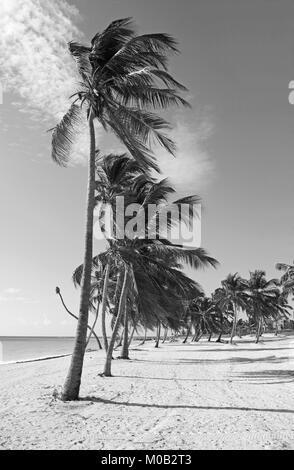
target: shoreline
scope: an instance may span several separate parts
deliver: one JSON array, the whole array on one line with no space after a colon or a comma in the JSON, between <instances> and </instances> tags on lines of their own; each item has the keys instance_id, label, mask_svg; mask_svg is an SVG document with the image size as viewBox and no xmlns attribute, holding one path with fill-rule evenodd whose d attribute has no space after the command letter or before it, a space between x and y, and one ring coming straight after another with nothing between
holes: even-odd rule
<instances>
[{"instance_id":1,"label":"shoreline","mask_svg":"<svg viewBox=\"0 0 294 470\"><path fill-rule=\"evenodd\" d=\"M72 356L72 353L65 353L67 354L63 354L51 356L45 356L33 358L24 359L20 360L6 361L0 361L0 367L5 365L20 364L30 363L37 362L45 361L55 359ZM89 349L91 350L86 350L85 354L98 351L99 350Z\"/></svg>"}]
</instances>

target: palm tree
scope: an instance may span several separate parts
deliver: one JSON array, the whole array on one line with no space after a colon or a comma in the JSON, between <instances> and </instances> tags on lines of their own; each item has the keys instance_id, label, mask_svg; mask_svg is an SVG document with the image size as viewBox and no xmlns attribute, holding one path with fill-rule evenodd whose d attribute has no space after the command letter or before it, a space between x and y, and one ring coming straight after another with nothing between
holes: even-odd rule
<instances>
[{"instance_id":1,"label":"palm tree","mask_svg":"<svg viewBox=\"0 0 294 470\"><path fill-rule=\"evenodd\" d=\"M223 298L225 294L224 289L221 287L215 290L212 295L212 299L214 303L215 313L217 314L219 330L218 329L219 335L216 342L220 343L222 342L221 338L223 334L228 332L230 327L230 323L227 317L233 317L233 312L232 305L227 305L224 301L223 303Z\"/></svg>"},{"instance_id":2,"label":"palm tree","mask_svg":"<svg viewBox=\"0 0 294 470\"><path fill-rule=\"evenodd\" d=\"M253 320L256 326L256 342L258 344L262 328L266 318L276 315L281 309L280 302L279 280L275 279L267 280L265 271L259 270L255 270L254 272L250 272L250 277L248 281L248 285L249 301L247 307L247 313Z\"/></svg>"},{"instance_id":3,"label":"palm tree","mask_svg":"<svg viewBox=\"0 0 294 470\"><path fill-rule=\"evenodd\" d=\"M215 300L218 304L222 311L228 314L232 311L233 315L233 319L230 340L231 345L236 332L237 314L239 308L246 309L247 303L247 294L246 292L247 284L246 280L242 279L238 273L233 274L229 274L221 283L222 287L218 289L215 293Z\"/></svg>"},{"instance_id":4,"label":"palm tree","mask_svg":"<svg viewBox=\"0 0 294 470\"><path fill-rule=\"evenodd\" d=\"M147 172L150 168L158 169L150 149L150 139L154 139L167 149L172 154L175 149L174 143L160 130L170 128L165 120L146 110L150 107L157 108L165 108L171 105L187 105L187 102L177 95L177 90L186 90L167 73L167 52L177 52L175 40L167 34L154 34L136 35L130 18L113 21L103 32L95 34L89 47L73 42L69 43L69 50L76 62L81 81L81 88L72 98L76 98L62 120L54 129L52 140L52 158L60 165L66 165L70 158L71 145L82 117L87 117L89 129L90 141L85 244L78 326L72 359L61 397L64 401L78 399L85 351L90 292L93 242L93 218L95 187L95 156L96 148L94 120L98 121L106 131L111 130ZM164 84L164 89L159 85Z\"/></svg>"},{"instance_id":5,"label":"palm tree","mask_svg":"<svg viewBox=\"0 0 294 470\"><path fill-rule=\"evenodd\" d=\"M284 273L281 277L280 281L283 288L283 292L286 297L290 296L288 295L293 295L294 297L294 261L292 265L290 265L282 263L277 263L276 265L276 269L283 272Z\"/></svg>"},{"instance_id":6,"label":"palm tree","mask_svg":"<svg viewBox=\"0 0 294 470\"><path fill-rule=\"evenodd\" d=\"M208 333L210 342L211 337L213 333L219 331L220 327L220 323L218 313L215 304L211 298L207 297L202 293L190 303L189 310L191 320L191 324L193 324L195 332L193 339L193 341L199 341L203 333Z\"/></svg>"},{"instance_id":7,"label":"palm tree","mask_svg":"<svg viewBox=\"0 0 294 470\"><path fill-rule=\"evenodd\" d=\"M115 325L113 330L114 342L123 316L125 320L123 357L128 358L128 320L133 308L137 313L136 324L140 323L143 327L152 328L156 325L161 324L173 327L179 314L177 310L181 299L186 291L200 292L196 283L188 279L181 271L181 262L188 263L195 268L204 267L210 265L215 266L216 262L213 258L209 257L203 249L186 249L182 246L176 245L161 236L156 222L164 206L168 206L167 197L174 191L166 179L158 182L144 173L133 158L124 154L120 155L110 155L103 156L98 155L97 162L97 176L96 188L98 193L96 199L97 204L106 203L111 205L115 209L117 195L123 194L127 203L136 202L144 214L148 214L148 204L155 204L156 210L150 222L146 216L143 232L130 239L125 233L124 238L108 237L109 248L106 252L96 257L104 266L108 266L108 271L104 270L107 274L107 286L104 278L104 285L102 302L104 315L107 305L113 316ZM184 201L191 206L195 200L200 200L195 196L191 196L172 203L179 206ZM107 287L110 282L116 282L115 295L109 292ZM123 281L126 264L128 268L128 274L124 288L128 294L123 291ZM151 224L155 237L150 240L148 237ZM110 375L110 363L108 359L105 375ZM81 265L77 270L80 278L83 270ZM108 346L109 357L112 353L113 346ZM168 220L171 226L173 221L172 215ZM120 301L122 295L127 297L124 301ZM110 310L109 304L114 305ZM125 219L125 226L129 219ZM130 280L132 285L130 290Z\"/></svg>"}]
</instances>

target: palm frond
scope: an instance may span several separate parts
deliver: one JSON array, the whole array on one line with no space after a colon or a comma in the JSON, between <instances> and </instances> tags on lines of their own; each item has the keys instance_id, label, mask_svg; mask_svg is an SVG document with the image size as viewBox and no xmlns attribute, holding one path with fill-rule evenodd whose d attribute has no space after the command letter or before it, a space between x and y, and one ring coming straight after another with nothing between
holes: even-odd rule
<instances>
[{"instance_id":1,"label":"palm frond","mask_svg":"<svg viewBox=\"0 0 294 470\"><path fill-rule=\"evenodd\" d=\"M75 60L77 64L78 70L80 74L83 78L85 80L90 77L91 73L91 65L89 59L89 55L91 51L91 48L83 45L73 41L69 43L68 47L71 54Z\"/></svg>"},{"instance_id":2,"label":"palm frond","mask_svg":"<svg viewBox=\"0 0 294 470\"><path fill-rule=\"evenodd\" d=\"M70 159L70 154L72 145L74 142L77 132L77 130L81 124L82 116L80 107L74 104L73 104L63 118L59 124L54 128L52 138L52 157L55 162L61 166L66 166Z\"/></svg>"}]
</instances>

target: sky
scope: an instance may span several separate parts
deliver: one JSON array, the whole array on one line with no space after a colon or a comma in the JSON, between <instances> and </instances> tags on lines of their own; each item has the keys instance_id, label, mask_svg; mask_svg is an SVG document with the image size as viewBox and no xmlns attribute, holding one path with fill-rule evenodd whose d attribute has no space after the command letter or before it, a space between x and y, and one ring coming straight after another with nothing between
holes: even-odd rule
<instances>
[{"instance_id":1,"label":"sky","mask_svg":"<svg viewBox=\"0 0 294 470\"><path fill-rule=\"evenodd\" d=\"M192 110L171 110L169 116L174 125L173 135L179 147L176 160L159 150L158 155L164 174L169 176L181 194L199 194L203 200L202 227L202 246L221 263L217 270L209 269L204 272L187 272L201 284L209 295L229 272L237 272L246 277L252 269L264 269L269 277L277 277L275 262L292 262L294 257L293 179L294 173L293 145L294 106L289 103L289 82L294 79L294 3L290 0L185 0L62 0L0 0L0 81L3 94L0 106L0 251L0 336L9 335L74 335L75 322L66 316L55 293L55 286L60 286L70 310L77 313L79 296L71 281L71 274L82 258L87 171L85 161L88 142L86 135L81 135L73 156L73 164L64 170L51 162L49 129L55 125L66 110L77 79L74 65L67 52L66 43L73 39L88 43L92 37L114 19L133 16L139 32L167 32L178 38L181 54L171 58L170 69L173 75L190 89L187 96L193 106ZM118 145L110 136L105 139L97 127L98 147L111 151Z\"/></svg>"}]
</instances>

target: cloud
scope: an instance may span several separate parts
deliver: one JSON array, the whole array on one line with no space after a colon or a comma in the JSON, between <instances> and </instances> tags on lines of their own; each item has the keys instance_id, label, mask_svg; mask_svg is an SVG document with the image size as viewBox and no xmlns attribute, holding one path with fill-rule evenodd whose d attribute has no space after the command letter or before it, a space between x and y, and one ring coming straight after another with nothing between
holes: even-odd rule
<instances>
[{"instance_id":1,"label":"cloud","mask_svg":"<svg viewBox=\"0 0 294 470\"><path fill-rule=\"evenodd\" d=\"M157 149L156 154L162 172L164 177L168 177L175 187L178 192L182 194L197 193L203 191L213 178L215 166L213 159L207 148L207 144L213 133L213 128L212 119L205 115L192 113L188 118L183 118L182 113L176 116L174 128L170 134L176 143L177 147L176 159L161 149Z\"/></svg>"},{"instance_id":2,"label":"cloud","mask_svg":"<svg viewBox=\"0 0 294 470\"><path fill-rule=\"evenodd\" d=\"M82 40L83 36L76 24L80 16L77 8L71 5L65 0L1 0L0 7L0 46L1 54L0 79L5 91L11 91L19 97L12 102L20 113L29 113L33 121L38 125L43 121L51 121L46 124L47 128L54 126L63 117L70 105L69 97L77 90L79 79L75 64L68 51L68 42L72 40ZM72 151L71 164L84 164L89 151L89 134L85 117L76 137L76 142ZM99 133L99 126L97 122L97 133Z\"/></svg>"},{"instance_id":3,"label":"cloud","mask_svg":"<svg viewBox=\"0 0 294 470\"><path fill-rule=\"evenodd\" d=\"M70 5L64 0L51 0L47 2L40 0L1 0L0 7L0 17L1 81L5 90L16 92L23 99L24 105L23 109L32 111L47 118L61 118L68 107L68 98L76 89L76 75L75 68L67 50L67 43L74 38L79 38L81 35L74 23L78 16L78 12L76 8Z\"/></svg>"}]
</instances>

